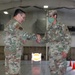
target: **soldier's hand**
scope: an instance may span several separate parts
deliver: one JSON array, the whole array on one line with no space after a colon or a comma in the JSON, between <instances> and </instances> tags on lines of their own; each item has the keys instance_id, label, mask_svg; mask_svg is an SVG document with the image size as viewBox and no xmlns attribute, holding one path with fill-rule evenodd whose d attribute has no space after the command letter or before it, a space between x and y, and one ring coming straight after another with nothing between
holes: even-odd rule
<instances>
[{"instance_id":1,"label":"soldier's hand","mask_svg":"<svg viewBox=\"0 0 75 75\"><path fill-rule=\"evenodd\" d=\"M65 58L67 57L67 53L66 52L62 52L62 57Z\"/></svg>"},{"instance_id":2,"label":"soldier's hand","mask_svg":"<svg viewBox=\"0 0 75 75\"><path fill-rule=\"evenodd\" d=\"M36 36L37 36L37 42L40 43L41 39L41 37L38 33Z\"/></svg>"}]
</instances>

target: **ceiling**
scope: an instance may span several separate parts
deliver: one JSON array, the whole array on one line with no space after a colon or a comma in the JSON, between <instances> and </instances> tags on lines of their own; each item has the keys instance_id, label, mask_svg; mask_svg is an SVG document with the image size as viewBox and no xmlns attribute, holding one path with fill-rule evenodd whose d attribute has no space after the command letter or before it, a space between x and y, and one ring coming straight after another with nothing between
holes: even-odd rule
<instances>
[{"instance_id":1,"label":"ceiling","mask_svg":"<svg viewBox=\"0 0 75 75\"><path fill-rule=\"evenodd\" d=\"M53 9L57 9L57 10L65 13L69 12L67 13L73 13L74 15L75 11L75 0L0 0L0 11L8 10L9 12L13 12L13 10L20 7L24 9L26 12L35 11L46 10ZM48 9L44 9L43 7L44 5L48 5L50 7Z\"/></svg>"},{"instance_id":2,"label":"ceiling","mask_svg":"<svg viewBox=\"0 0 75 75\"><path fill-rule=\"evenodd\" d=\"M36 8L43 9L43 7L44 5L48 5L49 6L49 9L61 9L61 8L66 8L66 9L75 9L75 0L0 0L0 10L12 9L12 8L15 8L21 6L21 7L26 8L27 11L29 10L36 10ZM37 7L35 8L35 7ZM28 8L28 10L27 9ZM37 10L38 10L38 9Z\"/></svg>"},{"instance_id":3,"label":"ceiling","mask_svg":"<svg viewBox=\"0 0 75 75\"><path fill-rule=\"evenodd\" d=\"M0 11L8 10L9 12L13 12L13 10L20 7L24 9L26 12L35 11L46 10L53 9L57 9L57 10L65 13L69 12L67 13L73 13L74 15L75 11L75 0L0 0ZM44 5L48 5L50 7L48 9L44 9L43 7Z\"/></svg>"}]
</instances>

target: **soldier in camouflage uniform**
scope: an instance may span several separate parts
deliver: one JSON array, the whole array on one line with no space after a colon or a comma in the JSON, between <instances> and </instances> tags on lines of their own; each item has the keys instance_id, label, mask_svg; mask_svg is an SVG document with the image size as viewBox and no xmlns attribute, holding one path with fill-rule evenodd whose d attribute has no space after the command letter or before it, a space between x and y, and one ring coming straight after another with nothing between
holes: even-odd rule
<instances>
[{"instance_id":1,"label":"soldier in camouflage uniform","mask_svg":"<svg viewBox=\"0 0 75 75\"><path fill-rule=\"evenodd\" d=\"M41 41L42 42L48 43L47 42L49 43L49 66L51 75L64 75L65 74L67 65L66 56L70 48L71 38L70 34L66 25L62 24L57 21L57 11L55 10L50 10L48 13L48 21L47 19L48 23L47 26L48 24L48 26L45 36Z\"/></svg>"},{"instance_id":2,"label":"soldier in camouflage uniform","mask_svg":"<svg viewBox=\"0 0 75 75\"><path fill-rule=\"evenodd\" d=\"M17 9L14 14L13 19L12 19L7 23L7 27L4 29L4 40L5 46L4 50L5 54L5 69L6 75L19 75L20 73L20 65L22 52L23 48L23 44L25 43L28 38L29 41L29 39L33 40L37 40L38 42L37 37L37 35L32 34L34 35L28 34L28 33L23 31L23 29L21 25L22 22L24 21L25 17L26 16L24 11L20 9Z\"/></svg>"}]
</instances>

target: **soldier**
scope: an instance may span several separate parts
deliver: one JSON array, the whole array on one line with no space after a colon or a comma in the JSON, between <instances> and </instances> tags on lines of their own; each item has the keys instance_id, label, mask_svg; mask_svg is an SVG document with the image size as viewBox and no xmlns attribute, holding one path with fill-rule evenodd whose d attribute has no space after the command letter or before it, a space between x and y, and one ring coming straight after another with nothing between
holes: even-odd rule
<instances>
[{"instance_id":1,"label":"soldier","mask_svg":"<svg viewBox=\"0 0 75 75\"><path fill-rule=\"evenodd\" d=\"M47 43L48 41L49 45L49 66L51 75L64 75L66 71L67 65L66 57L68 52L70 48L71 38L69 31L66 25L62 24L57 21L57 11L55 10L50 10L48 13L48 27L45 35L43 39L42 38L40 42L44 42Z\"/></svg>"},{"instance_id":2,"label":"soldier","mask_svg":"<svg viewBox=\"0 0 75 75\"><path fill-rule=\"evenodd\" d=\"M38 38L37 40L38 35L32 34L33 35L26 33L28 32L24 32L22 27L21 24L25 19L26 16L24 11L20 9L16 9L16 10L13 17L7 24L7 26L4 30L4 40L5 46L4 50L5 56L5 71L6 75L19 75L20 73L20 65L22 52L23 48L23 44L25 43L27 39L30 40L28 39L35 40L38 42Z\"/></svg>"}]
</instances>

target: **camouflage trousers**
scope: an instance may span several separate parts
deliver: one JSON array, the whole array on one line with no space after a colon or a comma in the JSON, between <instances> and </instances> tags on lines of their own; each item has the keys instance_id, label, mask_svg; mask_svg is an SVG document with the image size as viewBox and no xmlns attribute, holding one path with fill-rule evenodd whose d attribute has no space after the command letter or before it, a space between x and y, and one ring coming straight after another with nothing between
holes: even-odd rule
<instances>
[{"instance_id":1,"label":"camouflage trousers","mask_svg":"<svg viewBox=\"0 0 75 75\"><path fill-rule=\"evenodd\" d=\"M67 68L67 61L66 61L66 58L63 58L61 53L62 53L62 51L66 51L64 50L65 48L61 48L61 46L59 47L59 46L57 46L56 44L50 45L50 47L49 47L49 68L50 68L50 73L51 73L51 75L64 75L66 73L66 68ZM61 49L61 52L60 49ZM67 49L67 48L66 48Z\"/></svg>"},{"instance_id":2,"label":"camouflage trousers","mask_svg":"<svg viewBox=\"0 0 75 75\"><path fill-rule=\"evenodd\" d=\"M19 50L19 48L13 51L9 50L9 47L5 47L4 51L5 55L5 75L19 75L20 73L20 65L21 61L22 49L20 48Z\"/></svg>"}]
</instances>

